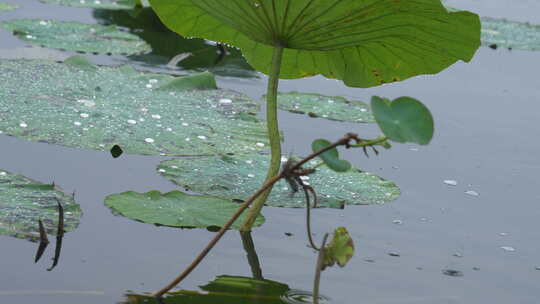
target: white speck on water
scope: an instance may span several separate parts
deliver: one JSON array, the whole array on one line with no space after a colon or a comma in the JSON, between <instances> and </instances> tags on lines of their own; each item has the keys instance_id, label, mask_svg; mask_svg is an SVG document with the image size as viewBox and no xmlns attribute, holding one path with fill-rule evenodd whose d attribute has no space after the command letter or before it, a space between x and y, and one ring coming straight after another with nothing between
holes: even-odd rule
<instances>
[{"instance_id":1,"label":"white speck on water","mask_svg":"<svg viewBox=\"0 0 540 304\"><path fill-rule=\"evenodd\" d=\"M256 176L253 174L248 174L247 176L251 178L254 178Z\"/></svg>"},{"instance_id":2,"label":"white speck on water","mask_svg":"<svg viewBox=\"0 0 540 304\"><path fill-rule=\"evenodd\" d=\"M159 81L156 79L150 79L149 82L151 84L155 84Z\"/></svg>"},{"instance_id":3,"label":"white speck on water","mask_svg":"<svg viewBox=\"0 0 540 304\"><path fill-rule=\"evenodd\" d=\"M126 121L130 124L135 124L138 122L136 120L130 119Z\"/></svg>"},{"instance_id":4,"label":"white speck on water","mask_svg":"<svg viewBox=\"0 0 540 304\"><path fill-rule=\"evenodd\" d=\"M463 257L463 254L459 252L456 252L452 255L455 257L459 257L459 258Z\"/></svg>"},{"instance_id":5,"label":"white speck on water","mask_svg":"<svg viewBox=\"0 0 540 304\"><path fill-rule=\"evenodd\" d=\"M145 138L145 142L150 143L154 143L154 139L150 138Z\"/></svg>"},{"instance_id":6,"label":"white speck on water","mask_svg":"<svg viewBox=\"0 0 540 304\"><path fill-rule=\"evenodd\" d=\"M403 223L403 221L398 219L395 220L394 219L392 223L398 225L402 225Z\"/></svg>"},{"instance_id":7,"label":"white speck on water","mask_svg":"<svg viewBox=\"0 0 540 304\"><path fill-rule=\"evenodd\" d=\"M222 104L231 104L232 102L232 100L231 99L223 98L219 100L219 103Z\"/></svg>"},{"instance_id":8,"label":"white speck on water","mask_svg":"<svg viewBox=\"0 0 540 304\"><path fill-rule=\"evenodd\" d=\"M163 173L167 172L166 171L165 169L158 169L158 172Z\"/></svg>"},{"instance_id":9,"label":"white speck on water","mask_svg":"<svg viewBox=\"0 0 540 304\"><path fill-rule=\"evenodd\" d=\"M29 126L25 123L23 122L22 122L18 125L22 128L25 128Z\"/></svg>"},{"instance_id":10,"label":"white speck on water","mask_svg":"<svg viewBox=\"0 0 540 304\"><path fill-rule=\"evenodd\" d=\"M152 114L151 117L155 119L161 119L161 116L158 114Z\"/></svg>"},{"instance_id":11,"label":"white speck on water","mask_svg":"<svg viewBox=\"0 0 540 304\"><path fill-rule=\"evenodd\" d=\"M473 190L469 190L464 193L471 196L479 196L479 193Z\"/></svg>"},{"instance_id":12,"label":"white speck on water","mask_svg":"<svg viewBox=\"0 0 540 304\"><path fill-rule=\"evenodd\" d=\"M515 248L510 246L501 246L500 248L504 250L505 251L510 252L514 252L515 250Z\"/></svg>"},{"instance_id":13,"label":"white speck on water","mask_svg":"<svg viewBox=\"0 0 540 304\"><path fill-rule=\"evenodd\" d=\"M182 126L189 126L189 124L184 122L183 124L182 122Z\"/></svg>"},{"instance_id":14,"label":"white speck on water","mask_svg":"<svg viewBox=\"0 0 540 304\"><path fill-rule=\"evenodd\" d=\"M413 151L419 151L419 149L417 148L411 148L408 150Z\"/></svg>"},{"instance_id":15,"label":"white speck on water","mask_svg":"<svg viewBox=\"0 0 540 304\"><path fill-rule=\"evenodd\" d=\"M81 126L82 125L81 122L77 121L76 120L73 124L76 126Z\"/></svg>"},{"instance_id":16,"label":"white speck on water","mask_svg":"<svg viewBox=\"0 0 540 304\"><path fill-rule=\"evenodd\" d=\"M203 135L201 135L197 136L197 137L202 140L206 140L207 138L207 137Z\"/></svg>"},{"instance_id":17,"label":"white speck on water","mask_svg":"<svg viewBox=\"0 0 540 304\"><path fill-rule=\"evenodd\" d=\"M80 117L84 118L88 118L89 116L89 114L87 113L80 113Z\"/></svg>"},{"instance_id":18,"label":"white speck on water","mask_svg":"<svg viewBox=\"0 0 540 304\"><path fill-rule=\"evenodd\" d=\"M501 236L508 236L508 233L502 232L498 234Z\"/></svg>"},{"instance_id":19,"label":"white speck on water","mask_svg":"<svg viewBox=\"0 0 540 304\"><path fill-rule=\"evenodd\" d=\"M459 183L458 182L454 180L444 180L443 182L448 185L455 186Z\"/></svg>"},{"instance_id":20,"label":"white speck on water","mask_svg":"<svg viewBox=\"0 0 540 304\"><path fill-rule=\"evenodd\" d=\"M259 142L255 144L260 147L264 147L266 145L263 143Z\"/></svg>"}]
</instances>

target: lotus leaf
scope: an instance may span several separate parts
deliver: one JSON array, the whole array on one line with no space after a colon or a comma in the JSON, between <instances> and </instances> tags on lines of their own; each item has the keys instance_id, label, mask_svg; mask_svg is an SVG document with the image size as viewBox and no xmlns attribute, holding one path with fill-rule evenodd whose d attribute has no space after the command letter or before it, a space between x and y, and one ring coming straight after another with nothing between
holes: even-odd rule
<instances>
[{"instance_id":1,"label":"lotus leaf","mask_svg":"<svg viewBox=\"0 0 540 304\"><path fill-rule=\"evenodd\" d=\"M240 205L229 200L212 197L191 195L183 193L179 191L173 191L166 193L162 193L158 191L151 191L144 193L139 193L131 191L123 193L110 195L106 198L105 204L113 210L123 215L132 219L147 223L174 227L197 228L204 228L217 226L222 227L229 220L239 207ZM243 214L232 226L233 229L238 229L244 216ZM256 221L255 225L260 226L264 221L263 217L259 216Z\"/></svg>"},{"instance_id":2,"label":"lotus leaf","mask_svg":"<svg viewBox=\"0 0 540 304\"><path fill-rule=\"evenodd\" d=\"M46 3L77 7L85 8L108 9L129 9L134 8L137 3L137 0L39 0L42 2Z\"/></svg>"},{"instance_id":3,"label":"lotus leaf","mask_svg":"<svg viewBox=\"0 0 540 304\"><path fill-rule=\"evenodd\" d=\"M248 61L255 69L269 74L274 47L284 47L280 78L298 78L320 74L330 78L342 79L347 86L369 87L405 79L416 75L437 73L459 60L469 61L480 45L480 21L477 15L464 11L450 12L437 0L396 1L392 0L262 0L249 1L242 0L150 0L152 7L167 26L185 37L198 37L233 45L240 48Z\"/></svg>"},{"instance_id":4,"label":"lotus leaf","mask_svg":"<svg viewBox=\"0 0 540 304\"><path fill-rule=\"evenodd\" d=\"M540 50L540 26L527 23L515 22L502 19L498 19L486 17L482 17L482 41L484 45L501 47L513 49L537 51Z\"/></svg>"},{"instance_id":5,"label":"lotus leaf","mask_svg":"<svg viewBox=\"0 0 540 304\"><path fill-rule=\"evenodd\" d=\"M7 3L4 3L0 2L0 11L4 11L16 9L17 7L16 5L12 5Z\"/></svg>"},{"instance_id":6,"label":"lotus leaf","mask_svg":"<svg viewBox=\"0 0 540 304\"><path fill-rule=\"evenodd\" d=\"M296 113L306 113L310 116L315 117L320 117L332 120L352 122L374 122L373 116L368 105L360 101L350 101L342 97L336 96L326 96L318 94L313 94L294 92L289 93L282 93L278 94L278 106L280 109Z\"/></svg>"},{"instance_id":7,"label":"lotus leaf","mask_svg":"<svg viewBox=\"0 0 540 304\"><path fill-rule=\"evenodd\" d=\"M166 178L177 184L196 192L223 198L245 200L255 193L265 180L266 170L269 164L269 156L259 154L250 154L252 155L220 156L169 160L162 162L159 166L160 173ZM370 204L380 204L397 198L400 193L399 188L392 182L384 180L373 174L354 169L341 173L335 172L325 166L321 166L312 174L305 178L305 182L314 187L319 197L319 206L339 208L345 204L349 205ZM306 206L302 192L293 194L286 181L280 180L275 184L267 202L269 206L301 208ZM317 161L311 161L306 168L317 166ZM284 156L282 161L287 161Z\"/></svg>"},{"instance_id":8,"label":"lotus leaf","mask_svg":"<svg viewBox=\"0 0 540 304\"><path fill-rule=\"evenodd\" d=\"M47 233L56 235L58 223L58 200L63 205L64 211L64 231L71 231L77 228L82 212L79 205L75 203L73 197L62 192L59 188L54 185L48 184L43 184L20 175L4 171L0 171L0 235L6 235L28 240L33 241L39 241L39 220L41 220Z\"/></svg>"},{"instance_id":9,"label":"lotus leaf","mask_svg":"<svg viewBox=\"0 0 540 304\"><path fill-rule=\"evenodd\" d=\"M108 151L116 144L129 154L198 155L260 151L267 147L267 134L264 123L251 114L258 112L258 105L246 96L232 91L215 89L201 90L181 90L172 85L179 80L173 76L137 72L128 66L118 67L97 67L85 61L83 56L68 59L69 64L38 60L0 60L0 130L6 134L52 144Z\"/></svg>"},{"instance_id":10,"label":"lotus leaf","mask_svg":"<svg viewBox=\"0 0 540 304\"><path fill-rule=\"evenodd\" d=\"M114 26L106 26L87 24L76 22L70 22L50 20L23 19L0 22L0 26L12 32L21 39L30 43L45 46L51 48L85 52L121 54L136 54L146 52L151 50L150 46L137 36L120 30Z\"/></svg>"}]
</instances>

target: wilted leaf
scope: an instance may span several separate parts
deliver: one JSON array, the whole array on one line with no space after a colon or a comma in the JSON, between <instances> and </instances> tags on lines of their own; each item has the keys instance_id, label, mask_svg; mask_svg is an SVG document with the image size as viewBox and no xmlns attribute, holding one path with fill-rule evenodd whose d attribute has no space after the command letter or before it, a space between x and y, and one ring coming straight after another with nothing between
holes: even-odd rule
<instances>
[{"instance_id":1,"label":"wilted leaf","mask_svg":"<svg viewBox=\"0 0 540 304\"><path fill-rule=\"evenodd\" d=\"M324 260L322 268L323 270L327 267L331 267L337 263L340 267L344 267L353 256L355 248L353 241L345 227L337 227L334 232L333 238L329 244L325 246L322 250L325 250Z\"/></svg>"},{"instance_id":2,"label":"wilted leaf","mask_svg":"<svg viewBox=\"0 0 540 304\"><path fill-rule=\"evenodd\" d=\"M162 193L158 191L151 191L144 193L139 193L131 191L118 194L109 195L105 200L105 204L113 210L123 215L132 219L147 223L174 227L203 228L215 226L222 227L232 216L236 212L240 205L231 201L213 197L189 195L178 191L173 191L166 193ZM245 215L242 215L232 226L233 229L239 229ZM255 226L260 226L264 221L263 217L259 216L255 222Z\"/></svg>"},{"instance_id":3,"label":"wilted leaf","mask_svg":"<svg viewBox=\"0 0 540 304\"><path fill-rule=\"evenodd\" d=\"M163 176L177 184L190 189L196 192L223 198L245 200L255 193L264 182L270 157L268 155L252 154L248 155L207 157L184 159L174 159L162 162L159 166L160 172ZM392 182L386 181L375 175L355 169L342 173L335 172L323 166L319 168L304 181L310 184L317 191L319 198L319 206L339 208L344 205L381 204L394 199L400 194L399 188ZM302 193L293 194L286 181L280 180L275 184L266 204L272 206L301 208L305 207L305 201ZM312 167L319 162L311 161L304 168Z\"/></svg>"}]
</instances>

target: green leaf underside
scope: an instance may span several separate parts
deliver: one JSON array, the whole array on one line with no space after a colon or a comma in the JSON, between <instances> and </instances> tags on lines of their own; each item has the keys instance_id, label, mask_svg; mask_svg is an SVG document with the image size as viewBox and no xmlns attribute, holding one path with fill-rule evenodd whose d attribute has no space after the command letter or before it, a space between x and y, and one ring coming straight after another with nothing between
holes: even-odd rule
<instances>
[{"instance_id":1,"label":"green leaf underside","mask_svg":"<svg viewBox=\"0 0 540 304\"><path fill-rule=\"evenodd\" d=\"M199 37L222 42L239 47L250 64L258 70L268 74L270 70L273 45L285 46L280 78L297 78L321 74L329 78L341 79L350 87L369 87L405 79L416 75L437 73L459 60L469 61L480 45L480 22L478 16L469 12L448 12L438 0L397 1L393 0L261 0L254 1L235 0L151 0L152 7L168 27L186 37Z\"/></svg>"},{"instance_id":2,"label":"green leaf underside","mask_svg":"<svg viewBox=\"0 0 540 304\"><path fill-rule=\"evenodd\" d=\"M258 104L244 95L229 90L164 90L159 88L177 80L173 76L135 72L130 66L116 67L98 67L78 62L72 65L40 60L29 61L21 60L0 60L0 130L6 134L38 141L67 146L108 151L116 144L129 154L196 155L206 155L261 151L268 145L265 124L249 113L258 113Z\"/></svg>"},{"instance_id":3,"label":"green leaf underside","mask_svg":"<svg viewBox=\"0 0 540 304\"><path fill-rule=\"evenodd\" d=\"M339 159L339 153L336 147L330 150L323 153L319 156L329 168L335 171L339 172L343 172L347 171L351 169L351 165L348 161ZM312 151L317 152L331 145L330 141L323 139L316 139L312 144Z\"/></svg>"},{"instance_id":4,"label":"green leaf underside","mask_svg":"<svg viewBox=\"0 0 540 304\"><path fill-rule=\"evenodd\" d=\"M408 97L401 97L392 101L374 96L371 105L376 121L383 132L388 138L394 141L402 143L409 142L424 145L428 144L432 139L434 132L434 124L432 116L429 110L422 103L415 99Z\"/></svg>"},{"instance_id":5,"label":"green leaf underside","mask_svg":"<svg viewBox=\"0 0 540 304\"><path fill-rule=\"evenodd\" d=\"M521 50L527 50L536 51L540 50L540 25L532 25L528 23L515 22L502 19L498 19L486 17L482 17L482 43L487 46L496 45L499 47L516 49Z\"/></svg>"},{"instance_id":6,"label":"green leaf underside","mask_svg":"<svg viewBox=\"0 0 540 304\"><path fill-rule=\"evenodd\" d=\"M327 267L331 267L336 264L340 266L340 267L344 267L353 256L355 248L353 241L345 227L339 227L335 229L332 241L324 247L325 253L323 264L323 270Z\"/></svg>"},{"instance_id":7,"label":"green leaf underside","mask_svg":"<svg viewBox=\"0 0 540 304\"><path fill-rule=\"evenodd\" d=\"M202 228L218 226L222 227L232 216L236 212L240 205L229 200L212 197L191 195L183 193L179 191L173 191L166 193L162 193L158 191L151 191L144 193L139 193L131 191L118 194L109 195L105 200L105 204L113 210L129 218L147 223L174 227L197 228ZM242 215L232 226L233 229L239 229L245 215ZM255 222L255 226L260 226L264 221L263 217L259 216Z\"/></svg>"},{"instance_id":8,"label":"green leaf underside","mask_svg":"<svg viewBox=\"0 0 540 304\"><path fill-rule=\"evenodd\" d=\"M205 285L200 287L203 292L187 290L174 291L166 294L162 301L169 304L213 304L217 303L222 304L254 303L267 304L284 304L301 303L296 301L291 301L296 298L306 299L310 293L296 290L291 290L288 285L279 282L268 280L260 280L246 277L222 275ZM155 304L159 304L159 301L154 297L147 295L128 294L124 303Z\"/></svg>"},{"instance_id":9,"label":"green leaf underside","mask_svg":"<svg viewBox=\"0 0 540 304\"><path fill-rule=\"evenodd\" d=\"M158 167L162 175L173 182L196 192L223 198L245 200L255 193L264 182L270 158L268 155L252 154L232 157L226 156L207 157L184 159L174 159L162 162ZM397 198L400 193L399 188L392 182L383 180L379 177L370 173L362 172L355 169L344 173L337 173L323 166L305 180L317 191L319 199L319 206L326 207L340 208L343 204L351 205L370 204L380 204ZM302 208L306 206L303 194L299 192L293 196L290 188L284 179L275 184L267 202L268 206ZM306 168L313 167L318 163L312 160Z\"/></svg>"},{"instance_id":10,"label":"green leaf underside","mask_svg":"<svg viewBox=\"0 0 540 304\"><path fill-rule=\"evenodd\" d=\"M5 29L11 31L18 37L26 42L51 48L85 52L101 53L122 54L137 54L150 51L151 49L149 45L137 36L127 32L121 31L115 26L107 26L87 24L76 22L57 21L53 20L22 19L1 22L0 26Z\"/></svg>"},{"instance_id":11,"label":"green leaf underside","mask_svg":"<svg viewBox=\"0 0 540 304\"><path fill-rule=\"evenodd\" d=\"M5 11L12 10L18 8L18 6L6 3L0 2L0 11Z\"/></svg>"},{"instance_id":12,"label":"green leaf underside","mask_svg":"<svg viewBox=\"0 0 540 304\"><path fill-rule=\"evenodd\" d=\"M336 96L326 96L318 94L292 92L288 93L278 93L278 105L279 109L302 114L306 113L310 116L324 118L332 120L362 123L375 121L370 110L368 105L360 101L350 101L342 97Z\"/></svg>"},{"instance_id":13,"label":"green leaf underside","mask_svg":"<svg viewBox=\"0 0 540 304\"><path fill-rule=\"evenodd\" d=\"M40 0L41 2L53 4L57 4L67 6L79 7L84 8L109 9L131 9L135 7L136 0Z\"/></svg>"},{"instance_id":14,"label":"green leaf underside","mask_svg":"<svg viewBox=\"0 0 540 304\"><path fill-rule=\"evenodd\" d=\"M77 228L82 212L79 205L75 203L74 198L70 195L66 194L53 185L49 184L42 184L21 175L15 174L0 170L0 235L6 235L28 240L33 241L39 241L39 227L38 220L41 219L48 234L56 234L58 225L58 208L57 199L59 199L64 209L64 231L71 231Z\"/></svg>"}]
</instances>

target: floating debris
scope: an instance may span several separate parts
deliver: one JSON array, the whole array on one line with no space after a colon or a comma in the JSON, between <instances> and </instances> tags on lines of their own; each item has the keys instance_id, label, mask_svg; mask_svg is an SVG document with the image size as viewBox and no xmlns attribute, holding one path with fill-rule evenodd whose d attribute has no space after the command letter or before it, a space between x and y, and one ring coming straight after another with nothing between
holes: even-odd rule
<instances>
[{"instance_id":1,"label":"floating debris","mask_svg":"<svg viewBox=\"0 0 540 304\"><path fill-rule=\"evenodd\" d=\"M293 233L287 232L284 233L284 234L289 237L293 236Z\"/></svg>"},{"instance_id":2,"label":"floating debris","mask_svg":"<svg viewBox=\"0 0 540 304\"><path fill-rule=\"evenodd\" d=\"M540 266L536 266L538 267L535 267L535 269L540 271Z\"/></svg>"},{"instance_id":3,"label":"floating debris","mask_svg":"<svg viewBox=\"0 0 540 304\"><path fill-rule=\"evenodd\" d=\"M451 269L443 269L442 272L445 275L453 277L463 277L464 275L462 271Z\"/></svg>"},{"instance_id":4,"label":"floating debris","mask_svg":"<svg viewBox=\"0 0 540 304\"><path fill-rule=\"evenodd\" d=\"M480 271L480 268L478 267L473 267L472 269L476 271Z\"/></svg>"},{"instance_id":5,"label":"floating debris","mask_svg":"<svg viewBox=\"0 0 540 304\"><path fill-rule=\"evenodd\" d=\"M404 224L403 223L403 221L398 219L394 220L393 219L393 224L400 225Z\"/></svg>"},{"instance_id":6,"label":"floating debris","mask_svg":"<svg viewBox=\"0 0 540 304\"><path fill-rule=\"evenodd\" d=\"M457 186L458 182L454 180L444 180L443 182L448 185L455 186Z\"/></svg>"},{"instance_id":7,"label":"floating debris","mask_svg":"<svg viewBox=\"0 0 540 304\"><path fill-rule=\"evenodd\" d=\"M501 236L507 236L510 234L508 233L502 232L498 234Z\"/></svg>"},{"instance_id":8,"label":"floating debris","mask_svg":"<svg viewBox=\"0 0 540 304\"><path fill-rule=\"evenodd\" d=\"M373 263L377 262L373 259L371 258L366 258L362 260L366 261L365 262Z\"/></svg>"},{"instance_id":9,"label":"floating debris","mask_svg":"<svg viewBox=\"0 0 540 304\"><path fill-rule=\"evenodd\" d=\"M400 254L397 252L392 251L387 253L389 254L387 255L394 257L400 257Z\"/></svg>"},{"instance_id":10,"label":"floating debris","mask_svg":"<svg viewBox=\"0 0 540 304\"><path fill-rule=\"evenodd\" d=\"M514 252L515 250L515 248L510 246L501 246L500 248L508 252Z\"/></svg>"},{"instance_id":11,"label":"floating debris","mask_svg":"<svg viewBox=\"0 0 540 304\"><path fill-rule=\"evenodd\" d=\"M469 190L464 193L471 196L479 196L479 193L473 190Z\"/></svg>"},{"instance_id":12,"label":"floating debris","mask_svg":"<svg viewBox=\"0 0 540 304\"><path fill-rule=\"evenodd\" d=\"M455 257L456 257L460 258L463 257L463 253L462 255L460 252L456 252L452 255Z\"/></svg>"}]
</instances>

